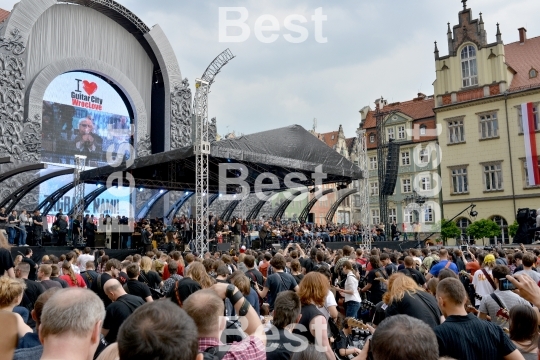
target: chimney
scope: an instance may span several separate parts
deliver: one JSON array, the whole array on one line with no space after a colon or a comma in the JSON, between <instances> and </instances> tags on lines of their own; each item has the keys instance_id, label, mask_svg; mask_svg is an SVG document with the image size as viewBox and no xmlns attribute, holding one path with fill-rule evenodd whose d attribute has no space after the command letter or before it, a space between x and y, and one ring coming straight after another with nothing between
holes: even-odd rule
<instances>
[{"instance_id":1,"label":"chimney","mask_svg":"<svg viewBox=\"0 0 540 360\"><path fill-rule=\"evenodd\" d=\"M523 27L522 27L518 29L519 32L520 44L524 44L527 38L526 39L526 34L527 30Z\"/></svg>"}]
</instances>

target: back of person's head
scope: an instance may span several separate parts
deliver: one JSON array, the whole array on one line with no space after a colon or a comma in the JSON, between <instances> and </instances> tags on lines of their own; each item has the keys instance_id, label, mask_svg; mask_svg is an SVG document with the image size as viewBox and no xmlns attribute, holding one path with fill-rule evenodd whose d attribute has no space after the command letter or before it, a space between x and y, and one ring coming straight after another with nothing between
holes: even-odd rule
<instances>
[{"instance_id":1,"label":"back of person's head","mask_svg":"<svg viewBox=\"0 0 540 360\"><path fill-rule=\"evenodd\" d=\"M51 267L51 277L58 277L60 269L59 268L57 264L52 264Z\"/></svg>"},{"instance_id":2,"label":"back of person's head","mask_svg":"<svg viewBox=\"0 0 540 360\"><path fill-rule=\"evenodd\" d=\"M95 270L95 265L93 261L87 261L85 264L86 270Z\"/></svg>"},{"instance_id":3,"label":"back of person's head","mask_svg":"<svg viewBox=\"0 0 540 360\"><path fill-rule=\"evenodd\" d=\"M526 267L531 267L536 263L536 259L537 259L535 255L529 252L526 252L523 256L523 266Z\"/></svg>"},{"instance_id":4,"label":"back of person's head","mask_svg":"<svg viewBox=\"0 0 540 360\"><path fill-rule=\"evenodd\" d=\"M89 247L85 247L84 249L84 253L86 254L90 254L91 250L91 248Z\"/></svg>"},{"instance_id":5,"label":"back of person's head","mask_svg":"<svg viewBox=\"0 0 540 360\"><path fill-rule=\"evenodd\" d=\"M33 253L31 252L33 252L31 248L26 248L25 251L25 255L29 255Z\"/></svg>"},{"instance_id":6,"label":"back of person's head","mask_svg":"<svg viewBox=\"0 0 540 360\"><path fill-rule=\"evenodd\" d=\"M36 324L39 325L41 322L41 318L43 310L44 307L47 301L58 291L60 291L60 288L55 287L51 287L53 288L50 288L40 295L38 297L34 305L33 313L33 317L35 317Z\"/></svg>"},{"instance_id":7,"label":"back of person's head","mask_svg":"<svg viewBox=\"0 0 540 360\"><path fill-rule=\"evenodd\" d=\"M229 269L227 265L222 265L217 268L216 273L217 276L228 276L230 274Z\"/></svg>"},{"instance_id":8,"label":"back of person's head","mask_svg":"<svg viewBox=\"0 0 540 360\"><path fill-rule=\"evenodd\" d=\"M0 308L4 308L11 305L21 297L26 287L25 283L21 280L17 279L13 279L3 275L0 279Z\"/></svg>"},{"instance_id":9,"label":"back of person's head","mask_svg":"<svg viewBox=\"0 0 540 360\"><path fill-rule=\"evenodd\" d=\"M128 278L133 279L138 277L140 273L140 269L138 264L137 263L133 263L129 265L128 265L126 269L126 273L128 277Z\"/></svg>"},{"instance_id":10,"label":"back of person's head","mask_svg":"<svg viewBox=\"0 0 540 360\"><path fill-rule=\"evenodd\" d=\"M439 279L434 277L427 281L426 285L428 292L435 296L436 294L437 287L439 282Z\"/></svg>"},{"instance_id":11,"label":"back of person's head","mask_svg":"<svg viewBox=\"0 0 540 360\"><path fill-rule=\"evenodd\" d=\"M250 284L250 280L242 271L238 270L237 269L229 278L229 282L237 287L244 296L248 296L250 293L251 288Z\"/></svg>"},{"instance_id":12,"label":"back of person's head","mask_svg":"<svg viewBox=\"0 0 540 360\"><path fill-rule=\"evenodd\" d=\"M50 277L52 272L52 268L51 265L45 264L41 264L39 267L39 271L41 271L45 277Z\"/></svg>"},{"instance_id":13,"label":"back of person's head","mask_svg":"<svg viewBox=\"0 0 540 360\"><path fill-rule=\"evenodd\" d=\"M246 255L246 257L244 259L244 264L245 264L247 268L253 268L255 264L255 260L254 256L250 255Z\"/></svg>"},{"instance_id":14,"label":"back of person's head","mask_svg":"<svg viewBox=\"0 0 540 360\"><path fill-rule=\"evenodd\" d=\"M68 261L72 261L75 257L76 259L76 253L74 252L70 252L66 254L66 260Z\"/></svg>"},{"instance_id":15,"label":"back of person's head","mask_svg":"<svg viewBox=\"0 0 540 360\"><path fill-rule=\"evenodd\" d=\"M307 304L313 303L319 306L324 306L325 301L328 294L329 287L329 283L327 278L323 274L316 272L310 272L303 278L299 285L298 294L302 303Z\"/></svg>"},{"instance_id":16,"label":"back of person's head","mask_svg":"<svg viewBox=\"0 0 540 360\"><path fill-rule=\"evenodd\" d=\"M269 261L273 258L272 257L271 253L268 253L268 252L264 254L264 260Z\"/></svg>"},{"instance_id":17,"label":"back of person's head","mask_svg":"<svg viewBox=\"0 0 540 360\"><path fill-rule=\"evenodd\" d=\"M379 256L377 255L372 255L369 260L371 265L374 269L377 269L381 267L380 260Z\"/></svg>"},{"instance_id":18,"label":"back of person's head","mask_svg":"<svg viewBox=\"0 0 540 360\"><path fill-rule=\"evenodd\" d=\"M506 278L506 275L510 275L511 273L510 269L507 266L503 265L496 265L492 270L492 276L495 282L502 278Z\"/></svg>"},{"instance_id":19,"label":"back of person's head","mask_svg":"<svg viewBox=\"0 0 540 360\"><path fill-rule=\"evenodd\" d=\"M183 308L196 324L200 337L212 336L219 330L220 320L224 313L224 302L213 290L207 289L205 290L200 290L190 295L183 303Z\"/></svg>"},{"instance_id":20,"label":"back of person's head","mask_svg":"<svg viewBox=\"0 0 540 360\"><path fill-rule=\"evenodd\" d=\"M150 271L152 267L152 260L151 258L147 256L143 256L140 264L141 270L148 271Z\"/></svg>"},{"instance_id":21,"label":"back of person's head","mask_svg":"<svg viewBox=\"0 0 540 360\"><path fill-rule=\"evenodd\" d=\"M184 310L170 302L150 302L140 307L124 321L118 332L117 343L120 360L196 360L198 353L198 333L196 324Z\"/></svg>"},{"instance_id":22,"label":"back of person's head","mask_svg":"<svg viewBox=\"0 0 540 360\"><path fill-rule=\"evenodd\" d=\"M275 300L274 305L273 325L279 329L283 329L288 326L297 322L300 314L301 308L301 304L299 296L293 291L283 291L278 294Z\"/></svg>"},{"instance_id":23,"label":"back of person's head","mask_svg":"<svg viewBox=\"0 0 540 360\"><path fill-rule=\"evenodd\" d=\"M343 269L353 270L353 266L351 262L347 260L343 262Z\"/></svg>"},{"instance_id":24,"label":"back of person's head","mask_svg":"<svg viewBox=\"0 0 540 360\"><path fill-rule=\"evenodd\" d=\"M406 256L404 259L404 265L407 267L412 267L414 265L414 261L412 257L410 256Z\"/></svg>"},{"instance_id":25,"label":"back of person's head","mask_svg":"<svg viewBox=\"0 0 540 360\"><path fill-rule=\"evenodd\" d=\"M316 271L322 274L328 278L328 280L330 280L332 276L332 274L330 270L327 266L320 266Z\"/></svg>"},{"instance_id":26,"label":"back of person's head","mask_svg":"<svg viewBox=\"0 0 540 360\"><path fill-rule=\"evenodd\" d=\"M456 273L450 269L446 268L440 270L438 277L439 280L442 280L446 278L455 278L457 279L458 277Z\"/></svg>"},{"instance_id":27,"label":"back of person's head","mask_svg":"<svg viewBox=\"0 0 540 360\"><path fill-rule=\"evenodd\" d=\"M291 261L291 270L295 272L300 272L301 270L301 265L298 259L295 259Z\"/></svg>"},{"instance_id":28,"label":"back of person's head","mask_svg":"<svg viewBox=\"0 0 540 360\"><path fill-rule=\"evenodd\" d=\"M178 270L178 263L175 261L170 261L168 264L168 269L171 275L172 274L176 274Z\"/></svg>"},{"instance_id":29,"label":"back of person's head","mask_svg":"<svg viewBox=\"0 0 540 360\"><path fill-rule=\"evenodd\" d=\"M454 305L462 305L466 302L467 298L467 294L465 289L462 283L456 278L448 278L439 281L436 292L438 297L443 297Z\"/></svg>"},{"instance_id":30,"label":"back of person's head","mask_svg":"<svg viewBox=\"0 0 540 360\"><path fill-rule=\"evenodd\" d=\"M356 250L356 256L358 257L362 257L363 253L363 250L359 248Z\"/></svg>"},{"instance_id":31,"label":"back of person's head","mask_svg":"<svg viewBox=\"0 0 540 360\"><path fill-rule=\"evenodd\" d=\"M439 360L438 342L437 338L433 330L424 322L415 318L405 315L395 315L387 318L379 324L374 334L370 348L373 352L374 359L379 360L407 360L411 359L434 360Z\"/></svg>"},{"instance_id":32,"label":"back of person's head","mask_svg":"<svg viewBox=\"0 0 540 360\"><path fill-rule=\"evenodd\" d=\"M121 262L117 259L111 259L107 261L105 267L105 271L110 271L113 267L118 270L122 268Z\"/></svg>"},{"instance_id":33,"label":"back of person's head","mask_svg":"<svg viewBox=\"0 0 540 360\"><path fill-rule=\"evenodd\" d=\"M30 264L26 262L21 262L16 266L16 270L17 270L22 274L20 275L26 276L29 274L30 270Z\"/></svg>"},{"instance_id":34,"label":"back of person's head","mask_svg":"<svg viewBox=\"0 0 540 360\"><path fill-rule=\"evenodd\" d=\"M343 252L344 256L350 256L352 253L354 249L350 246L349 245L345 245L343 248Z\"/></svg>"},{"instance_id":35,"label":"back of person's head","mask_svg":"<svg viewBox=\"0 0 540 360\"><path fill-rule=\"evenodd\" d=\"M532 306L519 304L521 305L516 305L511 308L509 314L509 325L510 339L517 342L529 345L524 351L529 352L538 347L539 332L538 334L539 319L536 311Z\"/></svg>"},{"instance_id":36,"label":"back of person's head","mask_svg":"<svg viewBox=\"0 0 540 360\"><path fill-rule=\"evenodd\" d=\"M293 360L326 360L327 358L324 352L319 351L314 345L309 344L304 350L300 351L293 352L293 353L290 359Z\"/></svg>"},{"instance_id":37,"label":"back of person's head","mask_svg":"<svg viewBox=\"0 0 540 360\"><path fill-rule=\"evenodd\" d=\"M448 255L448 250L444 249L441 249L439 252L439 256L442 257L447 257Z\"/></svg>"},{"instance_id":38,"label":"back of person's head","mask_svg":"<svg viewBox=\"0 0 540 360\"><path fill-rule=\"evenodd\" d=\"M133 262L140 262L142 257L141 256L140 254L135 254L133 257Z\"/></svg>"},{"instance_id":39,"label":"back of person's head","mask_svg":"<svg viewBox=\"0 0 540 360\"><path fill-rule=\"evenodd\" d=\"M103 302L94 292L79 288L71 287L56 291L45 303L41 316L41 324L39 330L39 336L43 343L48 336L64 335L84 338L94 331L97 325L99 332L105 316L105 310Z\"/></svg>"},{"instance_id":40,"label":"back of person's head","mask_svg":"<svg viewBox=\"0 0 540 360\"><path fill-rule=\"evenodd\" d=\"M191 253L190 253L185 256L185 259L187 263L191 263L195 260L195 256Z\"/></svg>"},{"instance_id":41,"label":"back of person's head","mask_svg":"<svg viewBox=\"0 0 540 360\"><path fill-rule=\"evenodd\" d=\"M284 257L280 254L276 254L272 259L270 262L270 265L275 269L280 270L284 270L286 266L286 262Z\"/></svg>"},{"instance_id":42,"label":"back of person's head","mask_svg":"<svg viewBox=\"0 0 540 360\"><path fill-rule=\"evenodd\" d=\"M382 253L380 256L380 261L384 261L389 259L390 258L388 254L386 253Z\"/></svg>"}]
</instances>

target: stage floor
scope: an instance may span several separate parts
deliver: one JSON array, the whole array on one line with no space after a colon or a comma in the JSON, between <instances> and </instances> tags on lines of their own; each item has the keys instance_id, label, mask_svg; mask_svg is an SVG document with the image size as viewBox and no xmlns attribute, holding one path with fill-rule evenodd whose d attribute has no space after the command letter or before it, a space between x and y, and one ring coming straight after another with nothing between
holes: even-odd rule
<instances>
[{"instance_id":1,"label":"stage floor","mask_svg":"<svg viewBox=\"0 0 540 360\"><path fill-rule=\"evenodd\" d=\"M45 246L43 247L32 246L28 247L11 247L11 253L14 260L17 255L24 255L27 248L33 249L33 254L32 258L39 263L44 255L54 255L58 257L63 254L66 254L76 248L73 247L65 246ZM137 250L125 249L121 250L115 249L109 249L105 248L105 254L109 256L112 260L112 257L121 261L125 259L127 256L137 254L138 252ZM82 251L85 247L76 247ZM93 254L95 249L93 247L91 254Z\"/></svg>"}]
</instances>

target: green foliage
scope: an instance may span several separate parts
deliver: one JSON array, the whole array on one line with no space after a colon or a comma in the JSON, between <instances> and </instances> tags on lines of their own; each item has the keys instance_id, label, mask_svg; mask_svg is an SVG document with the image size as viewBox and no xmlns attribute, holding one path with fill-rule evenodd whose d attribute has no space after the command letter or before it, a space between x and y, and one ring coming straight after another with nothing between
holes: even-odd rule
<instances>
[{"instance_id":1,"label":"green foliage","mask_svg":"<svg viewBox=\"0 0 540 360\"><path fill-rule=\"evenodd\" d=\"M517 233L517 231L519 226L516 220L515 220L513 224L509 225L508 229L509 233L509 236L513 238Z\"/></svg>"},{"instance_id":2,"label":"green foliage","mask_svg":"<svg viewBox=\"0 0 540 360\"><path fill-rule=\"evenodd\" d=\"M496 236L500 236L501 230L498 224L491 220L484 219L480 219L472 223L467 229L467 234L473 238L476 239L491 238Z\"/></svg>"},{"instance_id":3,"label":"green foliage","mask_svg":"<svg viewBox=\"0 0 540 360\"><path fill-rule=\"evenodd\" d=\"M457 226L455 222L446 220L447 219L443 219L437 223L434 228L434 231L439 232L440 232L441 236L440 236L443 241L445 241L448 239L455 238L459 238L461 234L461 231Z\"/></svg>"}]
</instances>

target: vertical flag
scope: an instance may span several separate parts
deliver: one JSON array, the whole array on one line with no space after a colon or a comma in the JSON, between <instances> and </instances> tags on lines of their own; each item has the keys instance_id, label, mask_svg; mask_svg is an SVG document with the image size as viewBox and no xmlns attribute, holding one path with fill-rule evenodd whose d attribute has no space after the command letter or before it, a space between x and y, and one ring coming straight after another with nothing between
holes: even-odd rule
<instances>
[{"instance_id":1,"label":"vertical flag","mask_svg":"<svg viewBox=\"0 0 540 360\"><path fill-rule=\"evenodd\" d=\"M535 122L532 103L526 103L521 105L522 123L525 147L526 161L528 176L528 185L532 186L536 185L540 185L540 172L538 166L538 158L535 133Z\"/></svg>"}]
</instances>

